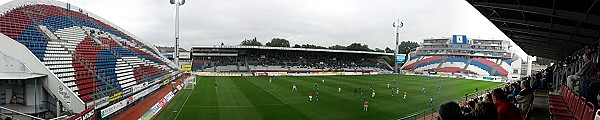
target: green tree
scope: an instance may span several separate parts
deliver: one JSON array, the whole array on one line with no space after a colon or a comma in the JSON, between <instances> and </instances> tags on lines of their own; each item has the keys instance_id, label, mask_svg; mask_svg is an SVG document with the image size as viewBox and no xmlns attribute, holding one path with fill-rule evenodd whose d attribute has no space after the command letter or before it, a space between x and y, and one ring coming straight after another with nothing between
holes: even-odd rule
<instances>
[{"instance_id":1,"label":"green tree","mask_svg":"<svg viewBox=\"0 0 600 120\"><path fill-rule=\"evenodd\" d=\"M393 50L388 47L387 47L384 49L385 53L394 53L394 50Z\"/></svg>"},{"instance_id":2,"label":"green tree","mask_svg":"<svg viewBox=\"0 0 600 120\"><path fill-rule=\"evenodd\" d=\"M374 51L375 52L383 52L381 53L385 52L385 51L379 48L375 48Z\"/></svg>"},{"instance_id":3,"label":"green tree","mask_svg":"<svg viewBox=\"0 0 600 120\"><path fill-rule=\"evenodd\" d=\"M416 42L408 41L402 41L398 47L398 50L400 54L406 54L410 52L415 50L420 45Z\"/></svg>"},{"instance_id":4,"label":"green tree","mask_svg":"<svg viewBox=\"0 0 600 120\"><path fill-rule=\"evenodd\" d=\"M358 43L353 43L349 45L345 48L348 50L361 51L371 51L371 49L367 46L369 45Z\"/></svg>"},{"instance_id":5,"label":"green tree","mask_svg":"<svg viewBox=\"0 0 600 120\"><path fill-rule=\"evenodd\" d=\"M346 46L339 45L335 45L333 46L329 46L328 49L337 50L345 50L346 48Z\"/></svg>"},{"instance_id":6,"label":"green tree","mask_svg":"<svg viewBox=\"0 0 600 120\"><path fill-rule=\"evenodd\" d=\"M266 43L265 45L271 47L290 47L290 44L288 40L281 38L273 38L271 41Z\"/></svg>"},{"instance_id":7,"label":"green tree","mask_svg":"<svg viewBox=\"0 0 600 120\"><path fill-rule=\"evenodd\" d=\"M302 47L300 48L305 48L320 49L328 49L325 47L316 45L308 44L304 44L300 46Z\"/></svg>"},{"instance_id":8,"label":"green tree","mask_svg":"<svg viewBox=\"0 0 600 120\"><path fill-rule=\"evenodd\" d=\"M245 39L245 40L241 42L240 46L263 46L263 44L258 41L257 40L255 36L253 39Z\"/></svg>"}]
</instances>

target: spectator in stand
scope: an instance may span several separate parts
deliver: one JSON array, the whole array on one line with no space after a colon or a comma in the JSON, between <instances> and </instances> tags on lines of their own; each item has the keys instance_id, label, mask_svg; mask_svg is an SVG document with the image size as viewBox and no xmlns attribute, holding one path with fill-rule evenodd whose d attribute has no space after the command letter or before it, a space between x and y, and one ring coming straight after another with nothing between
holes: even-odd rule
<instances>
[{"instance_id":1,"label":"spectator in stand","mask_svg":"<svg viewBox=\"0 0 600 120\"><path fill-rule=\"evenodd\" d=\"M504 91L501 90L503 89L497 88L499 89L494 89L492 93L493 102L497 109L498 113L498 120L520 120L521 118L520 113L517 108L517 107L512 104L509 103L507 99L507 97Z\"/></svg>"},{"instance_id":2,"label":"spectator in stand","mask_svg":"<svg viewBox=\"0 0 600 120\"><path fill-rule=\"evenodd\" d=\"M439 116L438 120L461 120L463 116L463 115L461 112L460 106L456 103L456 102L446 101L440 104L438 112Z\"/></svg>"},{"instance_id":3,"label":"spectator in stand","mask_svg":"<svg viewBox=\"0 0 600 120\"><path fill-rule=\"evenodd\" d=\"M471 113L474 118L474 120L498 120L498 112L496 108L492 102L480 102L482 103L478 103L475 105L475 109Z\"/></svg>"},{"instance_id":4,"label":"spectator in stand","mask_svg":"<svg viewBox=\"0 0 600 120\"><path fill-rule=\"evenodd\" d=\"M594 66L590 59L590 53L584 53L583 58L584 65L583 66L575 75L569 75L567 78L567 87L568 85L569 89L576 90L578 91L577 87L580 80L583 80L587 78L591 75L594 70Z\"/></svg>"},{"instance_id":5,"label":"spectator in stand","mask_svg":"<svg viewBox=\"0 0 600 120\"><path fill-rule=\"evenodd\" d=\"M493 102L493 100L492 95L489 91L485 96L484 102Z\"/></svg>"},{"instance_id":6,"label":"spectator in stand","mask_svg":"<svg viewBox=\"0 0 600 120\"><path fill-rule=\"evenodd\" d=\"M527 111L530 106L532 105L534 97L533 92L533 91L529 85L529 81L525 80L521 82L521 88L523 88L516 97L517 103L519 107L520 111L522 114L526 114Z\"/></svg>"}]
</instances>

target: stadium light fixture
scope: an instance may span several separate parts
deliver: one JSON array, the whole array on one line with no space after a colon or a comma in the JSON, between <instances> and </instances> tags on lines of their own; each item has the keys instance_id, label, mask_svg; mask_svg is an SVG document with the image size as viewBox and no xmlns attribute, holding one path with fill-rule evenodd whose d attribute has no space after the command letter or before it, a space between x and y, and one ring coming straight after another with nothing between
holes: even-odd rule
<instances>
[{"instance_id":1,"label":"stadium light fixture","mask_svg":"<svg viewBox=\"0 0 600 120\"><path fill-rule=\"evenodd\" d=\"M178 52L179 44L179 6L183 5L185 2L185 0L170 0L170 3L175 5L176 9L175 22L175 44L174 51L173 55L175 64L176 64L177 68L180 68L179 61L179 50Z\"/></svg>"},{"instance_id":2,"label":"stadium light fixture","mask_svg":"<svg viewBox=\"0 0 600 120\"><path fill-rule=\"evenodd\" d=\"M394 49L395 47L394 56L394 73L399 73L398 70L398 64L397 62L398 58L397 58L399 50L398 52L398 50L399 44L398 46L399 40L399 29L403 27L404 24L399 19L398 17L397 20L393 22L393 27L397 29L395 29L396 35L396 40L395 44L396 42Z\"/></svg>"}]
</instances>

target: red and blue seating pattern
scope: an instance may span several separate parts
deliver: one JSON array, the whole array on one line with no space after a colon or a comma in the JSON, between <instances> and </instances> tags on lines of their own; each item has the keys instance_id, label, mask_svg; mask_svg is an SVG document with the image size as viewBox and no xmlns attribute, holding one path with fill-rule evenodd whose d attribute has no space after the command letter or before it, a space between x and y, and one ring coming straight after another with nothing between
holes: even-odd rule
<instances>
[{"instance_id":1,"label":"red and blue seating pattern","mask_svg":"<svg viewBox=\"0 0 600 120\"><path fill-rule=\"evenodd\" d=\"M125 95L129 87L147 81L158 79L166 75L174 69L168 62L153 49L120 30L82 12L70 10L58 6L39 4L16 7L0 15L0 33L5 35L19 42L25 46L51 71L86 103L93 102L94 98L98 99L119 93ZM58 39L52 39L52 34ZM43 30L46 29L51 33Z\"/></svg>"},{"instance_id":2,"label":"red and blue seating pattern","mask_svg":"<svg viewBox=\"0 0 600 120\"><path fill-rule=\"evenodd\" d=\"M467 63L469 59L462 57L455 57L433 56L423 56L423 58L419 59L422 56L414 56L401 68L404 70L428 70L437 69L438 72L446 72L459 73L464 67ZM495 69L495 72L493 72L495 64L495 59L480 58L476 57L471 59L469 65L465 71L466 72L479 75L488 76L486 75L501 76L507 76L509 67L512 62L511 60L506 60L502 61L502 65L498 65L500 66ZM443 64L438 68L436 68L440 65L438 64Z\"/></svg>"}]
</instances>

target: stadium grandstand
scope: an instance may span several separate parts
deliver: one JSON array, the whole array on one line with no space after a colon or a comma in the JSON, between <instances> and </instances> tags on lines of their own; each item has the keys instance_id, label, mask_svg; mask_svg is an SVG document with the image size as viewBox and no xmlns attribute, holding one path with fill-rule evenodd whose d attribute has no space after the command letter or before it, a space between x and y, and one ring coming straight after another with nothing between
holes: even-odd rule
<instances>
[{"instance_id":1,"label":"stadium grandstand","mask_svg":"<svg viewBox=\"0 0 600 120\"><path fill-rule=\"evenodd\" d=\"M454 35L449 38L432 38L424 39L423 44L414 51L409 54L409 60L402 66L402 70L409 72L420 73L438 73L455 74L469 76L478 76L482 77L487 76L501 76L503 79L512 78L512 74L513 69L519 69L521 61L518 56L512 57L514 56L510 50L510 43L505 40L472 39L466 37L466 35ZM515 62L519 62L516 64L512 64Z\"/></svg>"},{"instance_id":2,"label":"stadium grandstand","mask_svg":"<svg viewBox=\"0 0 600 120\"><path fill-rule=\"evenodd\" d=\"M331 72L344 72L366 74L392 73L392 68L381 56L385 56L391 57L394 54L387 53L360 51L335 50L321 49L296 48L274 47L251 46L192 46L192 71L203 72L243 72L256 74L265 74L274 72L293 73L308 73Z\"/></svg>"},{"instance_id":3,"label":"stadium grandstand","mask_svg":"<svg viewBox=\"0 0 600 120\"><path fill-rule=\"evenodd\" d=\"M70 4L51 0L15 0L0 6L0 42L0 91L0 115L4 114L17 119L44 119L60 117L62 119L108 119L113 115L139 101L180 76L179 67L160 54L155 47L104 19Z\"/></svg>"},{"instance_id":4,"label":"stadium grandstand","mask_svg":"<svg viewBox=\"0 0 600 120\"><path fill-rule=\"evenodd\" d=\"M526 52L530 55L553 59L558 61L549 67L541 71L530 74L526 77L522 78L522 81L530 81L532 88L540 90L536 93L535 101L531 104L540 108L533 114L524 113L524 119L529 118L526 116L538 114L539 119L567 120L568 119L587 120L600 119L597 109L600 108L599 103L600 96L598 92L600 89L599 78L600 80L600 62L599 44L600 36L600 3L596 0L589 0L571 1L567 0L545 1L530 1L508 0L493 1L483 0L466 0L492 23ZM546 89L550 89L550 93L542 93Z\"/></svg>"}]
</instances>

